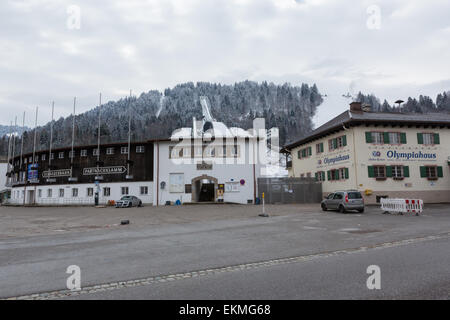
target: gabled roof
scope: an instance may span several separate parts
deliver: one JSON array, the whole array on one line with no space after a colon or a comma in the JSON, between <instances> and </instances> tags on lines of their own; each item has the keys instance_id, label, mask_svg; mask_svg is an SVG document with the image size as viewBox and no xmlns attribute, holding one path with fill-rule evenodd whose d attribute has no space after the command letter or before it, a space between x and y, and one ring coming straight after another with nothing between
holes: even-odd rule
<instances>
[{"instance_id":1,"label":"gabled roof","mask_svg":"<svg viewBox=\"0 0 450 320\"><path fill-rule=\"evenodd\" d=\"M288 144L283 147L283 151L288 151L296 147L310 142L332 133L340 130L345 126L347 127L351 125L366 124L410 125L420 125L445 126L450 127L450 113L425 113L427 114L411 113L367 112L362 111L354 112L347 110L321 126L314 130L308 135L294 142Z\"/></svg>"}]
</instances>

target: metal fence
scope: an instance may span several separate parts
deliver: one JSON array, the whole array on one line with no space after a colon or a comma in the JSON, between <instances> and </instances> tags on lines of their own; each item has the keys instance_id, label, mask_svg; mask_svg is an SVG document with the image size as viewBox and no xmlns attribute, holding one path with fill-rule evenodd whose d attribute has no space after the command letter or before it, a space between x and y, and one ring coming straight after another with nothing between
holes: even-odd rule
<instances>
[{"instance_id":1,"label":"metal fence","mask_svg":"<svg viewBox=\"0 0 450 320\"><path fill-rule=\"evenodd\" d=\"M322 186L320 182L316 182L314 178L258 178L258 196L261 200L263 191L265 195L265 203L275 204L276 203L319 203L322 199Z\"/></svg>"}]
</instances>

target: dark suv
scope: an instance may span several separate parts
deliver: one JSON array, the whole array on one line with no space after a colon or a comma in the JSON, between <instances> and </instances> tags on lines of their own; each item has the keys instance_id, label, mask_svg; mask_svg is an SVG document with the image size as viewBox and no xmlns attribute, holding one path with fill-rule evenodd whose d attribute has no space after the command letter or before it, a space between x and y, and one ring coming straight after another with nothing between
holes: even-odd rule
<instances>
[{"instance_id":1,"label":"dark suv","mask_svg":"<svg viewBox=\"0 0 450 320\"><path fill-rule=\"evenodd\" d=\"M326 211L327 209L335 210L339 210L339 212L344 213L350 210L356 210L361 213L364 212L364 200L360 192L356 190L349 190L345 191L337 191L328 195L321 203L322 210Z\"/></svg>"}]
</instances>

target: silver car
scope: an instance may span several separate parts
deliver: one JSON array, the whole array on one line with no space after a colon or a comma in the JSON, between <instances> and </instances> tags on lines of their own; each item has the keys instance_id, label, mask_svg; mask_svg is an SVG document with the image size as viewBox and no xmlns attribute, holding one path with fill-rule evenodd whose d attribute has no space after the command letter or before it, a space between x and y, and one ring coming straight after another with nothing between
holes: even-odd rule
<instances>
[{"instance_id":1,"label":"silver car","mask_svg":"<svg viewBox=\"0 0 450 320\"><path fill-rule=\"evenodd\" d=\"M129 207L138 206L138 207L142 206L142 201L138 198L134 196L123 196L120 200L116 201L115 206L116 208Z\"/></svg>"},{"instance_id":2,"label":"silver car","mask_svg":"<svg viewBox=\"0 0 450 320\"><path fill-rule=\"evenodd\" d=\"M339 210L339 212L344 213L350 210L356 210L361 213L364 212L364 200L360 192L356 190L348 190L346 191L337 191L328 195L321 203L321 207L323 211L330 210L328 209L335 210Z\"/></svg>"}]
</instances>

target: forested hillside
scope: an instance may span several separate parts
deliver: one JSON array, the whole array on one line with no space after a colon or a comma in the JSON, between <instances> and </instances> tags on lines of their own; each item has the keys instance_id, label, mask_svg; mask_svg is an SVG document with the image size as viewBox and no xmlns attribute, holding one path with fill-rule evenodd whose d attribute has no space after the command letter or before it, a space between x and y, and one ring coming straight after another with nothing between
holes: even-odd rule
<instances>
[{"instance_id":1,"label":"forested hillside","mask_svg":"<svg viewBox=\"0 0 450 320\"><path fill-rule=\"evenodd\" d=\"M276 127L280 129L281 145L286 137L295 138L306 134L312 130L313 125L311 120L317 108L323 100L316 85L301 84L300 86L293 86L289 84L277 85L265 82L260 83L249 81L245 81L231 85L226 85L204 82L180 84L163 92L153 90L142 94L138 97L125 98L118 101L105 103L101 109L101 139L102 143L126 141L128 136L128 115L131 111L131 120L132 140L142 140L154 138L169 137L174 130L181 127L192 126L192 117L201 118L202 114L199 96L205 96L209 98L212 113L215 118L229 126L241 127L247 129L252 127L252 122L255 117L265 117L267 128ZM97 140L98 105L91 110L76 116L75 145L95 144ZM54 121L53 148L70 146L72 133L72 116ZM37 128L37 150L44 150L49 148L50 122L44 126ZM32 150L34 130L28 130L23 135L25 148L25 152ZM0 139L0 152L6 155L8 142L6 136ZM20 144L20 139L16 139L17 148Z\"/></svg>"}]
</instances>

